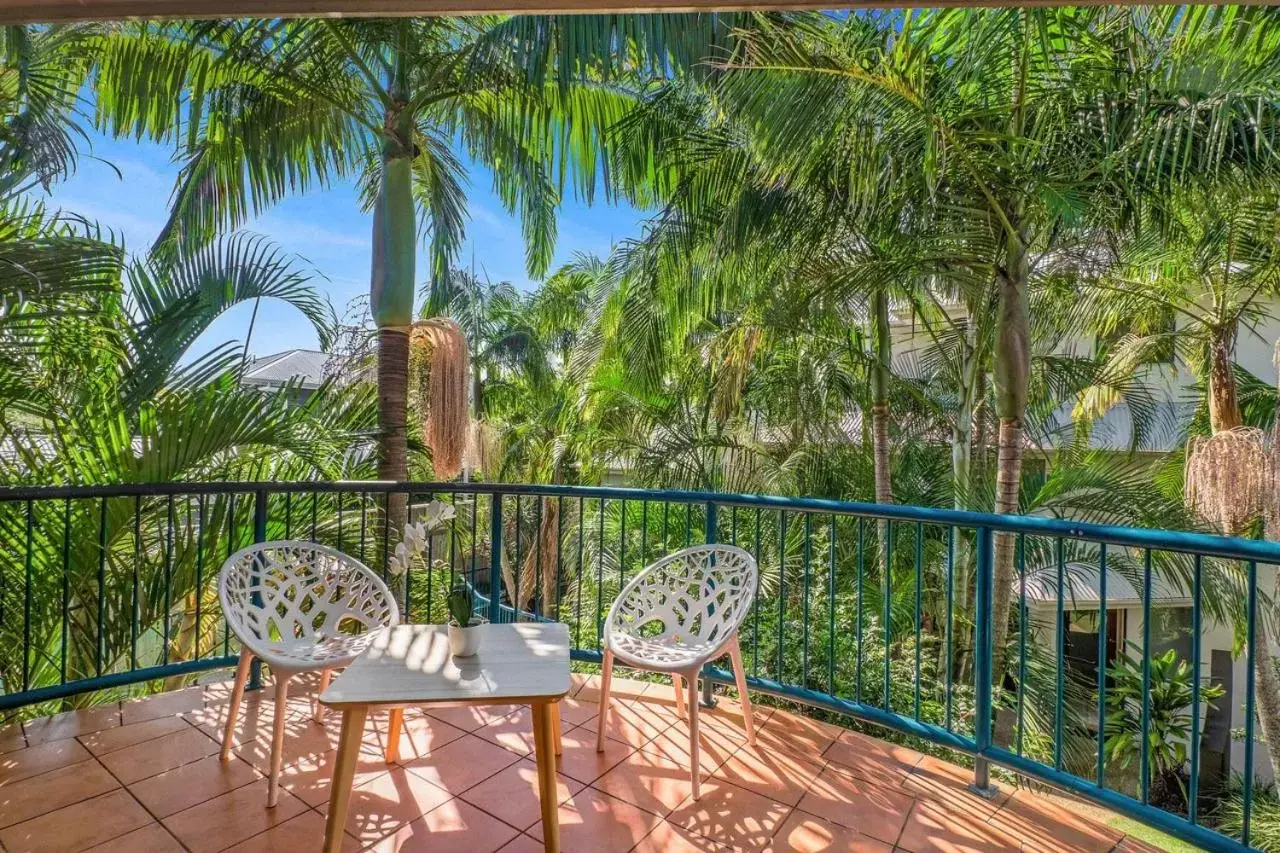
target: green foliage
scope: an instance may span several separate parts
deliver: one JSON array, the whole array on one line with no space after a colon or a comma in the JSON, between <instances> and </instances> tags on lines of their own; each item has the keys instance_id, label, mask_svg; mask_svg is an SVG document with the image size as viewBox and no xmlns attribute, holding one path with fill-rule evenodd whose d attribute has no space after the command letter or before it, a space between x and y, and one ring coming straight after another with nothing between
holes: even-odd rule
<instances>
[{"instance_id":1,"label":"green foliage","mask_svg":"<svg viewBox=\"0 0 1280 853\"><path fill-rule=\"evenodd\" d=\"M1280 799L1274 784L1267 785L1255 784L1252 791L1250 818L1250 847L1269 853L1280 853ZM1240 778L1235 778L1226 797L1212 815L1218 822L1219 829L1238 838L1242 836L1244 824L1244 796Z\"/></svg>"},{"instance_id":2,"label":"green foliage","mask_svg":"<svg viewBox=\"0 0 1280 853\"><path fill-rule=\"evenodd\" d=\"M454 585L447 593L445 597L446 607L452 619L453 623L460 627L469 627L473 618L474 596L470 587L464 583Z\"/></svg>"},{"instance_id":3,"label":"green foliage","mask_svg":"<svg viewBox=\"0 0 1280 853\"><path fill-rule=\"evenodd\" d=\"M1107 671L1110 681L1106 694L1104 755L1123 770L1141 761L1144 751L1153 783L1153 800L1164 801L1177 789L1185 802L1186 790L1181 777L1187 762L1192 728L1190 709L1194 693L1198 692L1201 702L1208 705L1225 694L1221 686L1203 683L1194 667L1171 649L1162 654L1148 656L1149 687L1145 690L1140 649L1134 647L1137 658L1126 652ZM1144 702L1147 708L1149 731L1145 746L1143 741L1142 714Z\"/></svg>"}]
</instances>

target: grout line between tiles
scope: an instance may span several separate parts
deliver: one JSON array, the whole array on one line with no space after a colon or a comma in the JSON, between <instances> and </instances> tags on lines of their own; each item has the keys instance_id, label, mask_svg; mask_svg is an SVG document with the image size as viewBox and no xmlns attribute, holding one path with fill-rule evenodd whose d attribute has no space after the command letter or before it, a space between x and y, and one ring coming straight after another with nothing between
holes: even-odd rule
<instances>
[{"instance_id":1,"label":"grout line between tiles","mask_svg":"<svg viewBox=\"0 0 1280 853\"><path fill-rule=\"evenodd\" d=\"M120 786L121 790L125 791L128 795L146 814L152 818L152 823L157 825L174 839L184 850L189 852L189 848L179 839L165 827L161 820L156 817L112 771L95 756L94 760L98 762L106 772L114 778ZM96 846L145 827L136 827L136 828L116 836L96 842Z\"/></svg>"}]
</instances>

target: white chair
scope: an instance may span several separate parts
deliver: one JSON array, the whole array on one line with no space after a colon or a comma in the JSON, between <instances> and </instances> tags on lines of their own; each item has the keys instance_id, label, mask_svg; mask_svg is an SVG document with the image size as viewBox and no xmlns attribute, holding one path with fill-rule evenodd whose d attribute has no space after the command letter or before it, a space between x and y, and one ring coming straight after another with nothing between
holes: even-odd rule
<instances>
[{"instance_id":1,"label":"white chair","mask_svg":"<svg viewBox=\"0 0 1280 853\"><path fill-rule=\"evenodd\" d=\"M320 692L326 688L334 668L346 666L365 650L372 638L373 629L399 622L399 609L389 589L371 569L339 551L305 541L278 541L252 545L229 556L220 570L218 595L227 624L242 644L221 752L223 762L230 758L235 726L252 660L255 656L270 665L276 688L268 807L276 806L282 757L288 681L296 674L309 671L321 672ZM313 712L316 722L322 722L322 706L316 701ZM398 720L393 720L392 737L398 736ZM351 633L359 625L361 633Z\"/></svg>"},{"instance_id":2,"label":"white chair","mask_svg":"<svg viewBox=\"0 0 1280 853\"><path fill-rule=\"evenodd\" d=\"M645 568L623 588L605 620L597 750L603 752L613 661L635 668L672 675L679 714L687 715L683 680L688 684L687 716L689 720L692 796L699 798L699 735L697 681L702 666L726 653L730 655L740 696L748 745L755 746L753 719L737 633L755 598L758 572L756 560L741 548L724 545L705 545L682 549Z\"/></svg>"}]
</instances>

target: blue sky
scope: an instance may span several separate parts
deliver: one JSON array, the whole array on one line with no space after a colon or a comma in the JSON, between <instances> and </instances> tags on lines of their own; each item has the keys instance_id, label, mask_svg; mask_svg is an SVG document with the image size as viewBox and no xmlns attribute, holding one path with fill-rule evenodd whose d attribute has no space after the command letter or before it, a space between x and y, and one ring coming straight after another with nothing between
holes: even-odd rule
<instances>
[{"instance_id":1,"label":"blue sky","mask_svg":"<svg viewBox=\"0 0 1280 853\"><path fill-rule=\"evenodd\" d=\"M115 233L130 253L145 253L163 225L177 170L168 147L93 136L82 154L76 174L52 189L50 205L87 217ZM350 300L368 292L371 217L361 213L353 184L346 184L290 198L245 226L245 230L267 235L284 250L303 258L303 268L316 271L315 286L329 299L340 317ZM472 265L495 281L507 280L525 289L534 286L524 267L524 248L518 219L509 216L493 193L490 173L478 166L471 171L469 236L458 260L463 267ZM593 208L569 199L560 213L555 268L579 251L606 255L612 243L637 233L644 213L628 206L610 207L598 202ZM260 308L250 343L251 353L261 355L285 349L317 347L316 336L306 321L285 305L264 302ZM192 350L198 353L227 340L244 341L253 307L245 304L222 316ZM419 259L419 280L424 280L425 264Z\"/></svg>"}]
</instances>

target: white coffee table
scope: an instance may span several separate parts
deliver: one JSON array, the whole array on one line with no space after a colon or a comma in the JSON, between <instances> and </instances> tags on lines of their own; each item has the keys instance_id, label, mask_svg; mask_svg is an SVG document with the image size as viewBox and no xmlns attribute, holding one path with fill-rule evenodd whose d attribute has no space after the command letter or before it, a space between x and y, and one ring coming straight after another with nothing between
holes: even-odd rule
<instances>
[{"instance_id":1,"label":"white coffee table","mask_svg":"<svg viewBox=\"0 0 1280 853\"><path fill-rule=\"evenodd\" d=\"M387 751L387 762L396 761L405 706L528 704L532 709L545 852L556 853L560 850L556 790L556 755L559 751L559 700L570 691L568 625L553 623L484 624L479 654L470 658L452 658L445 625L401 625L381 629L369 648L325 689L318 701L342 712L342 728L332 781L324 851L334 853L340 848L347 815L350 793L367 714L371 708L392 708Z\"/></svg>"}]
</instances>

